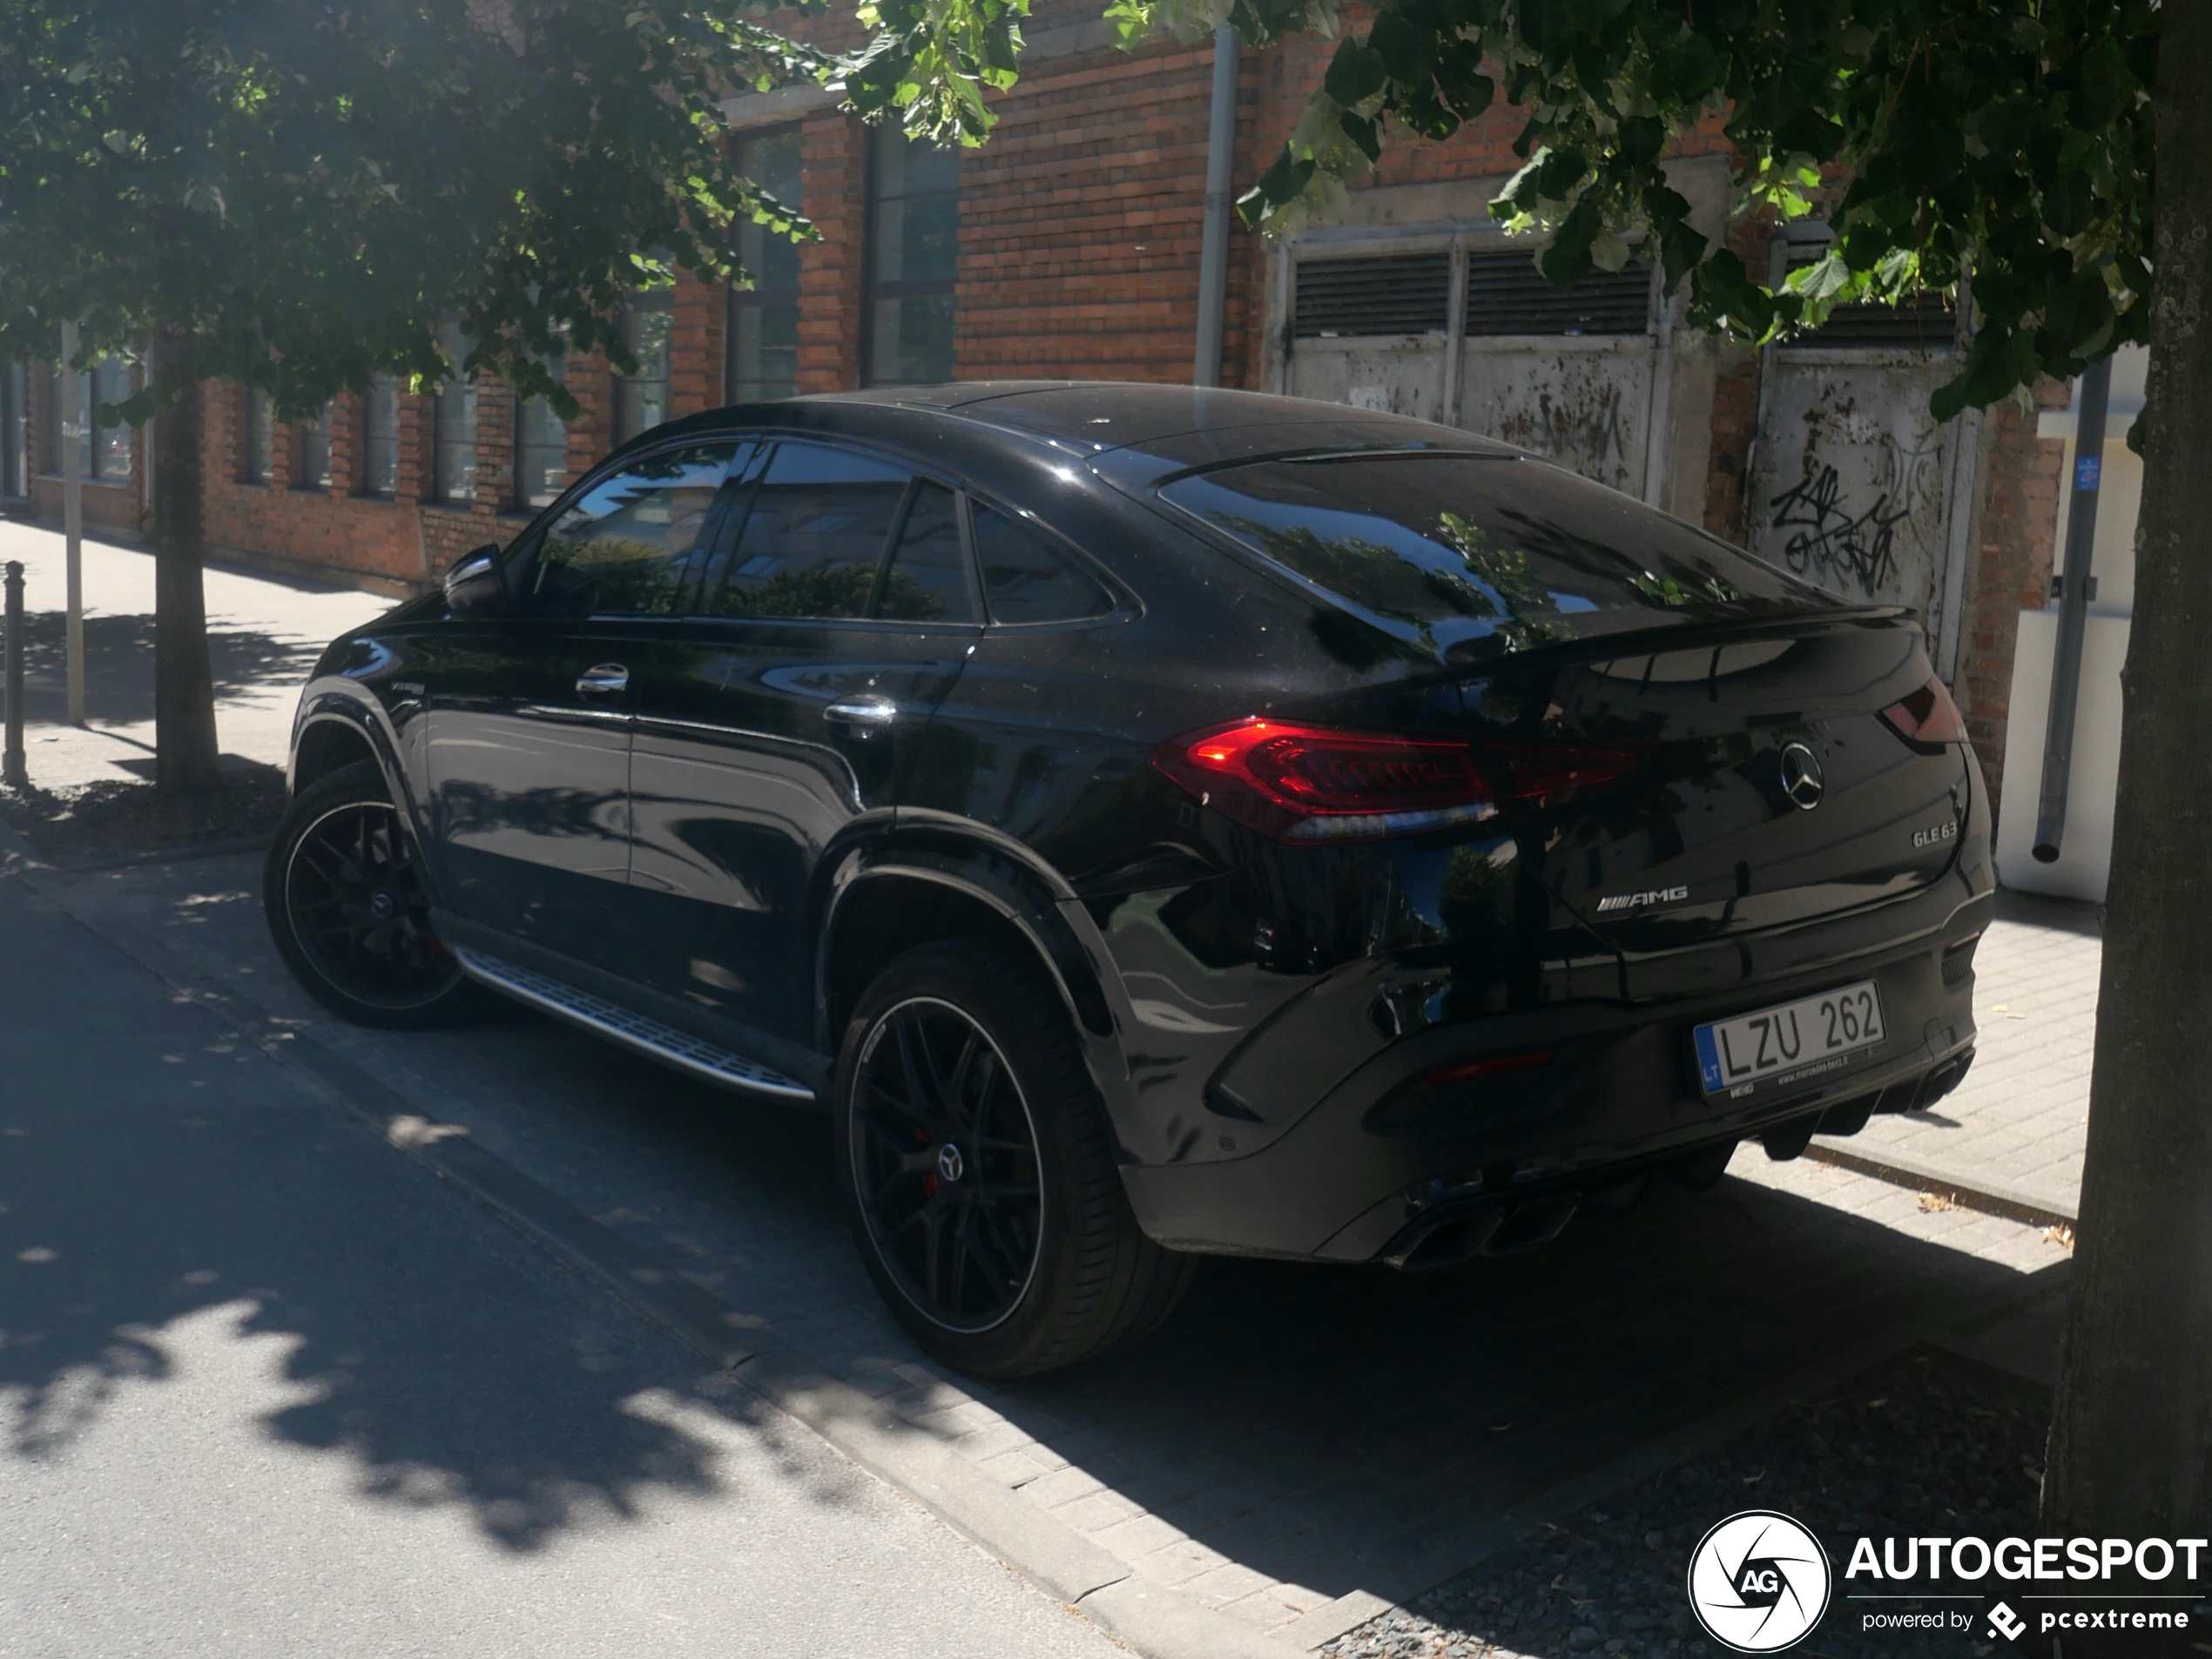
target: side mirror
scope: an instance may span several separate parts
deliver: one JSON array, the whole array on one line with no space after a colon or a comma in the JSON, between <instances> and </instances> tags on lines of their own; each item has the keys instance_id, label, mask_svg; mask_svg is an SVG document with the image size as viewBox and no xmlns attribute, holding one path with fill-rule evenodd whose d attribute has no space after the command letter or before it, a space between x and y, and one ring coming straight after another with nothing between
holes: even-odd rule
<instances>
[{"instance_id":1,"label":"side mirror","mask_svg":"<svg viewBox=\"0 0 2212 1659\"><path fill-rule=\"evenodd\" d=\"M486 544L465 555L449 569L443 578L443 591L449 610L456 614L489 610L502 605L507 597L504 570L496 544Z\"/></svg>"}]
</instances>

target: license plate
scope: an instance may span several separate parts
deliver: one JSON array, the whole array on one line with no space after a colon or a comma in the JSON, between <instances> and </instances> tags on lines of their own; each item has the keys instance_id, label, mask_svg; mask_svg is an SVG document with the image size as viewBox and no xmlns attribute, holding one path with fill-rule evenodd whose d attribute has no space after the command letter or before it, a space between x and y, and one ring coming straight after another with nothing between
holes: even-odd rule
<instances>
[{"instance_id":1,"label":"license plate","mask_svg":"<svg viewBox=\"0 0 2212 1659\"><path fill-rule=\"evenodd\" d=\"M1871 980L1695 1028L1695 1038L1703 1088L1706 1095L1745 1094L1761 1083L1801 1082L1844 1065L1849 1056L1879 1045L1886 1036L1878 987Z\"/></svg>"}]
</instances>

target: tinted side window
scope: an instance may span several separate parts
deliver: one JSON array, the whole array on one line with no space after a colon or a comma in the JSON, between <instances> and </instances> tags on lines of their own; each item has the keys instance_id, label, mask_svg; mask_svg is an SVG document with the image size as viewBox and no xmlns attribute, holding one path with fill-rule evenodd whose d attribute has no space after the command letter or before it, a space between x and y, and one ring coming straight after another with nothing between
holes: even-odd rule
<instances>
[{"instance_id":1,"label":"tinted side window","mask_svg":"<svg viewBox=\"0 0 2212 1659\"><path fill-rule=\"evenodd\" d=\"M971 624L976 619L961 541L954 492L941 485L925 480L918 482L873 615L887 620Z\"/></svg>"},{"instance_id":2,"label":"tinted side window","mask_svg":"<svg viewBox=\"0 0 2212 1659\"><path fill-rule=\"evenodd\" d=\"M868 457L812 443L779 443L752 498L720 588L704 608L709 615L738 617L849 618L866 615L891 531L910 479L907 470Z\"/></svg>"},{"instance_id":3,"label":"tinted side window","mask_svg":"<svg viewBox=\"0 0 2212 1659\"><path fill-rule=\"evenodd\" d=\"M1001 624L1026 624L1076 620L1107 615L1114 609L1114 600L1096 580L1069 564L1029 529L997 509L975 503L973 512L974 536L992 621Z\"/></svg>"},{"instance_id":4,"label":"tinted side window","mask_svg":"<svg viewBox=\"0 0 2212 1659\"><path fill-rule=\"evenodd\" d=\"M608 477L580 494L548 525L539 544L531 594L532 608L563 614L670 615L678 612L700 537L738 446L727 442L689 446L650 456Z\"/></svg>"}]
</instances>

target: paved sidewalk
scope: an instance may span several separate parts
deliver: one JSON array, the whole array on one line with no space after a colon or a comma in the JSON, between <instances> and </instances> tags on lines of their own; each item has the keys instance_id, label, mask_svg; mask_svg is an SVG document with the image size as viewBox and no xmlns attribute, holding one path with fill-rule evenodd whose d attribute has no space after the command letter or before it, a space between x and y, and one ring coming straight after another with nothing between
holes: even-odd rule
<instances>
[{"instance_id":1,"label":"paved sidewalk","mask_svg":"<svg viewBox=\"0 0 2212 1659\"><path fill-rule=\"evenodd\" d=\"M79 730L66 725L64 628L66 597L65 544L60 532L18 521L0 520L0 559L25 564L27 633L26 759L31 783L44 789L152 776L153 741L154 557L149 550L88 538L83 544L87 726ZM392 600L321 583L210 565L204 583L216 694L218 742L226 760L283 766L298 691L329 640L391 608Z\"/></svg>"},{"instance_id":2,"label":"paved sidewalk","mask_svg":"<svg viewBox=\"0 0 2212 1659\"><path fill-rule=\"evenodd\" d=\"M2047 1290L2067 1258L2040 1230L1966 1210L1924 1211L1914 1191L1808 1161L1777 1165L1747 1148L1718 1196L1700 1201L1661 1187L1629 1217L1592 1217L1545 1252L1426 1277L1234 1261L1209 1262L1185 1311L1151 1345L1095 1366L1014 1386L980 1386L929 1366L882 1312L846 1237L822 1120L737 1101L518 1009L473 1030L395 1035L334 1025L295 989L269 947L255 900L255 860L227 856L44 880L55 903L134 949L148 947L266 1041L336 1054L388 1099L395 1138L461 1136L617 1236L658 1274L711 1293L758 1366L796 1366L824 1379L814 1421L834 1437L857 1422L940 1447L1046 1527L1100 1552L1118 1594L1193 1605L1283 1650L1313 1648L1393 1603L1404 1603L1534 1522L1738 1428L1808 1376L1847 1374L1904 1339Z\"/></svg>"},{"instance_id":3,"label":"paved sidewalk","mask_svg":"<svg viewBox=\"0 0 2212 1659\"><path fill-rule=\"evenodd\" d=\"M1811 1153L1919 1187L1953 1191L2026 1217L2072 1222L2077 1213L2086 1133L2102 944L2096 906L2001 890L1996 919L1977 949L1975 1014L1979 1030L1975 1063L1964 1084L1931 1110L1877 1118L1858 1136L1817 1138Z\"/></svg>"}]
</instances>

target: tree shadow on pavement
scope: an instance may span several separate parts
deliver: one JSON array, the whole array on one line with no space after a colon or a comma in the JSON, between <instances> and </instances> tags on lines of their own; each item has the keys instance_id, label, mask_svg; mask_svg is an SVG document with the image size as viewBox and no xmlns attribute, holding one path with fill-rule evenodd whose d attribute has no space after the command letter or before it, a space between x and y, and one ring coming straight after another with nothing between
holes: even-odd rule
<instances>
[{"instance_id":1,"label":"tree shadow on pavement","mask_svg":"<svg viewBox=\"0 0 2212 1659\"><path fill-rule=\"evenodd\" d=\"M1433 1584L1529 1501L1824 1366L1869 1362L1917 1325L1941 1325L1996 1302L2035 1292L2062 1264L2034 1276L1774 1188L1733 1177L1706 1196L1655 1183L1629 1214L1586 1213L1549 1249L1428 1274L1229 1258L1208 1260L1181 1312L1149 1343L1091 1365L1009 1386L960 1379L905 1388L901 1408L920 1418L974 1398L1075 1467L1038 1473L1032 1495L1087 1529L1096 1518L1075 1513L1091 1492L1184 1534L1202 1596L1261 1575L1332 1597L1361 1589L1400 1600ZM634 1157L629 1182L657 1195L646 1231L664 1251L695 1251L726 1299L853 1378L921 1359L889 1322L853 1316L869 1291L842 1224L826 1130L818 1119L725 1100L574 1034L539 1024L545 1067L576 1080L565 1109L595 1119ZM750 1239L771 1215L782 1259L753 1248L717 1259L711 1215L719 1207ZM534 1070L536 1062L502 1042L507 1064Z\"/></svg>"},{"instance_id":2,"label":"tree shadow on pavement","mask_svg":"<svg viewBox=\"0 0 2212 1659\"><path fill-rule=\"evenodd\" d=\"M155 620L152 615L93 615L84 619L85 711L88 723L103 725L132 725L152 718ZM207 636L215 694L219 701L256 688L304 684L325 644L243 630L212 629ZM25 618L25 707L28 722L57 725L66 721L65 618L62 612L30 612Z\"/></svg>"},{"instance_id":3,"label":"tree shadow on pavement","mask_svg":"<svg viewBox=\"0 0 2212 1659\"><path fill-rule=\"evenodd\" d=\"M1334 1596L1357 1589L1409 1597L1465 1561L1465 1550L1534 1499L1818 1368L1878 1352L1919 1322L1939 1325L1994 1301L2035 1292L2043 1278L1775 1188L1733 1177L1706 1196L1655 1183L1629 1214L1586 1213L1549 1249L1430 1274L1224 1258L1206 1261L1183 1311L1148 1344L1094 1364L1015 1385L920 1381L927 1364L877 1306L841 1218L827 1127L820 1118L732 1099L534 1015L496 1030L437 1035L435 1074L469 1081L457 1117L500 1136L499 1081L528 1093L549 1144L502 1146L641 1242L705 1277L733 1307L848 1379L905 1376L894 1404L916 1418L975 1399L1075 1467L1058 1475L1040 1466L1033 1497L1049 1507L1098 1492L1123 1514L1143 1511L1183 1533L1203 1559ZM605 1175L582 1174L592 1146L605 1148ZM1753 1145L1737 1152L1743 1166L1765 1161ZM550 1167L554 1145L577 1177Z\"/></svg>"},{"instance_id":4,"label":"tree shadow on pavement","mask_svg":"<svg viewBox=\"0 0 2212 1659\"><path fill-rule=\"evenodd\" d=\"M281 1376L206 1404L208 1433L219 1435L232 1411L253 1413L273 1441L350 1456L363 1494L408 1504L465 1504L486 1534L510 1550L536 1550L584 1514L632 1516L650 1490L707 1496L727 1487L711 1446L635 1407L640 1393L661 1389L705 1399L700 1364L590 1281L560 1271L543 1251L307 1089L295 1074L224 1035L220 1023L57 915L30 905L20 881L0 884L0 1459L52 1462L94 1433L131 1435L130 1390L183 1380L207 1309L234 1310L236 1339L282 1338ZM121 1463L175 1455L176 1448L127 1440Z\"/></svg>"},{"instance_id":5,"label":"tree shadow on pavement","mask_svg":"<svg viewBox=\"0 0 2212 1659\"><path fill-rule=\"evenodd\" d=\"M730 1097L536 1016L510 1011L476 1029L390 1035L317 1023L269 953L245 871L208 864L192 876L191 921L165 936L209 973L250 981L273 1028L311 1035L595 1218L706 1285L761 1332L921 1419L974 1399L1029 1435L1045 1456L1022 1480L1037 1503L1092 1532L1142 1513L1160 1521L1143 1547L1184 1552L1202 1599L1278 1580L1330 1598L1359 1589L1400 1600L1445 1577L1526 1503L1821 1366L1843 1365L1911 1325L2037 1287L2027 1273L1787 1192L1737 1178L1702 1198L1657 1184L1630 1214L1586 1216L1548 1250L1429 1275L1225 1259L1207 1262L1183 1312L1142 1348L1022 1385L982 1385L932 1372L878 1305L844 1228L825 1121ZM621 1505L641 1486L708 1480L694 1447L622 1417L620 1402L656 1376L607 1337L626 1317L595 1291L557 1298L532 1285L511 1238L401 1157L349 1136L330 1107L255 1113L232 1087L230 1115L178 1116L173 1102L246 1062L165 1032L187 1013L156 998L145 1017L151 1058L115 1070L113 1097L68 1106L70 1069L44 1057L71 1042L71 1003L121 995L93 984L64 996L40 981L54 1026L32 1041L0 1024L0 1129L30 1122L17 1100L42 1102L34 1140L0 1140L0 1388L46 1389L74 1366L100 1368L113 1332L262 1287L260 1325L303 1338L292 1372L330 1384L329 1398L281 1412L272 1428L300 1444L347 1447L395 1495L437 1471L498 1535L524 1546L561 1526L573 1489ZM27 982L37 974L0 960L0 1008ZM24 1055L47 1079L26 1096L11 1087ZM59 1254L33 1269L12 1252L45 1243ZM97 1211L66 1209L64 1195L101 1194ZM111 1291L98 1262L121 1250ZM203 1268L223 1277L200 1289L182 1278ZM65 1332L18 1346L14 1332ZM35 1151L40 1174L13 1173Z\"/></svg>"}]
</instances>

